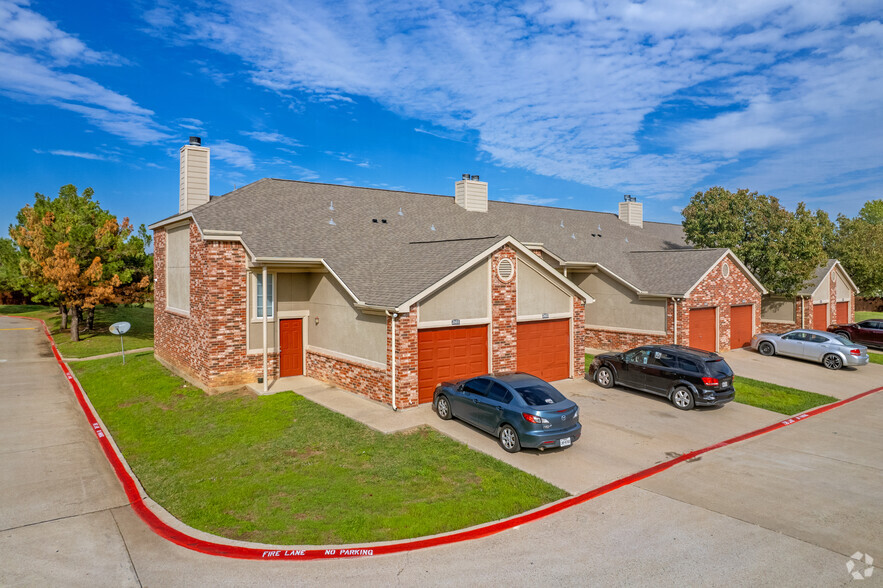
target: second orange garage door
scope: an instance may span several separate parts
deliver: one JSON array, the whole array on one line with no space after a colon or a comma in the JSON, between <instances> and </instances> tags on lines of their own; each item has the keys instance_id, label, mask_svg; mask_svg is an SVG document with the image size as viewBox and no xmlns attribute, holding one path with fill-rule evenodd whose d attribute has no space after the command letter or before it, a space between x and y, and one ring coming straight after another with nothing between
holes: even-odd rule
<instances>
[{"instance_id":1,"label":"second orange garage door","mask_svg":"<svg viewBox=\"0 0 883 588\"><path fill-rule=\"evenodd\" d=\"M420 403L431 402L434 390L439 383L446 380L458 380L488 373L488 350L487 325L435 329L418 330L418 399Z\"/></svg>"},{"instance_id":2,"label":"second orange garage door","mask_svg":"<svg viewBox=\"0 0 883 588\"><path fill-rule=\"evenodd\" d=\"M570 377L570 319L543 321L517 323L517 370L531 374L548 381L554 381Z\"/></svg>"},{"instance_id":3,"label":"second orange garage door","mask_svg":"<svg viewBox=\"0 0 883 588\"><path fill-rule=\"evenodd\" d=\"M689 310L689 346L695 348L715 352L717 340L716 333L716 308L702 308Z\"/></svg>"},{"instance_id":4,"label":"second orange garage door","mask_svg":"<svg viewBox=\"0 0 883 588\"><path fill-rule=\"evenodd\" d=\"M731 307L731 325L730 348L735 349L745 347L749 345L753 334L753 306L749 305Z\"/></svg>"},{"instance_id":5,"label":"second orange garage door","mask_svg":"<svg viewBox=\"0 0 883 588\"><path fill-rule=\"evenodd\" d=\"M836 318L833 322L841 324L845 324L851 322L849 319L849 302L836 302Z\"/></svg>"}]
</instances>

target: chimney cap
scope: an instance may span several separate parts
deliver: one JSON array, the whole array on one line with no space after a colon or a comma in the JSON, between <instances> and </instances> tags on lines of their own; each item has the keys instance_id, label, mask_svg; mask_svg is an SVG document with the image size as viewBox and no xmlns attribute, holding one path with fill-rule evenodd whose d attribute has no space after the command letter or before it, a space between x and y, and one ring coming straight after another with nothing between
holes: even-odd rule
<instances>
[{"instance_id":1,"label":"chimney cap","mask_svg":"<svg viewBox=\"0 0 883 588\"><path fill-rule=\"evenodd\" d=\"M637 201L636 197L627 194L623 196L625 202L637 202Z\"/></svg>"},{"instance_id":2,"label":"chimney cap","mask_svg":"<svg viewBox=\"0 0 883 588\"><path fill-rule=\"evenodd\" d=\"M479 181L480 178L479 175L472 175L471 178L472 181Z\"/></svg>"},{"instance_id":3,"label":"chimney cap","mask_svg":"<svg viewBox=\"0 0 883 588\"><path fill-rule=\"evenodd\" d=\"M195 146L201 146L201 138L197 136L190 136L189 139L189 144Z\"/></svg>"},{"instance_id":4,"label":"chimney cap","mask_svg":"<svg viewBox=\"0 0 883 588\"><path fill-rule=\"evenodd\" d=\"M470 179L470 175L469 173L465 173L463 174L462 175L462 180L468 180Z\"/></svg>"}]
</instances>

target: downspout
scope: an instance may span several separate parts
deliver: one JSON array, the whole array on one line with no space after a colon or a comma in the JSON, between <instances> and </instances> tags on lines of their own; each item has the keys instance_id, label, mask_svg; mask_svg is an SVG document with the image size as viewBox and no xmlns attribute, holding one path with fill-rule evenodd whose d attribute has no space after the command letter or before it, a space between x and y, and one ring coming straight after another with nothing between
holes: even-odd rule
<instances>
[{"instance_id":1,"label":"downspout","mask_svg":"<svg viewBox=\"0 0 883 588\"><path fill-rule=\"evenodd\" d=\"M806 299L805 297L801 297L801 329L805 328L805 305Z\"/></svg>"},{"instance_id":2,"label":"downspout","mask_svg":"<svg viewBox=\"0 0 883 588\"><path fill-rule=\"evenodd\" d=\"M267 329L267 315L268 315L267 300L268 280L267 267L263 265L262 272L262 323L263 355L263 392L268 392L268 359L267 340L268 336Z\"/></svg>"},{"instance_id":3,"label":"downspout","mask_svg":"<svg viewBox=\"0 0 883 588\"><path fill-rule=\"evenodd\" d=\"M390 317L391 321L392 356L391 365L391 389L392 405L393 411L397 411L396 398L396 335L395 326L398 313L390 313L388 309L385 312L387 317Z\"/></svg>"}]
</instances>

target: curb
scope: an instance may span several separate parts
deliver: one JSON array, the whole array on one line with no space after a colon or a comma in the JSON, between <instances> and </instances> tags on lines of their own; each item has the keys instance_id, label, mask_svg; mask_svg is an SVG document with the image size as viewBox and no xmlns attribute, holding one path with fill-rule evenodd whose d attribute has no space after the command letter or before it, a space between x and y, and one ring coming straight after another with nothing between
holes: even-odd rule
<instances>
[{"instance_id":1,"label":"curb","mask_svg":"<svg viewBox=\"0 0 883 588\"><path fill-rule=\"evenodd\" d=\"M703 454L775 431L842 406L883 390L879 387L831 404L818 407L770 425L694 451L689 452L588 491L510 518L446 534L387 543L337 547L279 547L267 545L250 546L229 544L218 541L197 538L171 526L154 513L146 501L154 502L143 494L138 483L121 454L104 430L78 381L62 358L44 321L30 317L7 317L40 321L51 346L52 350L101 446L124 490L133 510L154 533L178 545L201 553L238 559L257 560L316 560L339 559L400 553L483 538L544 518L660 473ZM193 533L206 534L192 528Z\"/></svg>"}]
</instances>

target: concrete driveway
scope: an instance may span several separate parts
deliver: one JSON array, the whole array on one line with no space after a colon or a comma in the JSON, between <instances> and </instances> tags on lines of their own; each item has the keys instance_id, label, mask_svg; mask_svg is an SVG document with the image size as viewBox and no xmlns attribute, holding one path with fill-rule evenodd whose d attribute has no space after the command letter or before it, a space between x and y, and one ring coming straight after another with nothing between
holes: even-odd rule
<instances>
[{"instance_id":1,"label":"concrete driveway","mask_svg":"<svg viewBox=\"0 0 883 588\"><path fill-rule=\"evenodd\" d=\"M871 363L857 368L845 367L839 370L830 370L818 363L780 356L765 357L750 349L746 348L722 353L736 375L827 395L842 399L883 385L883 365Z\"/></svg>"}]
</instances>

